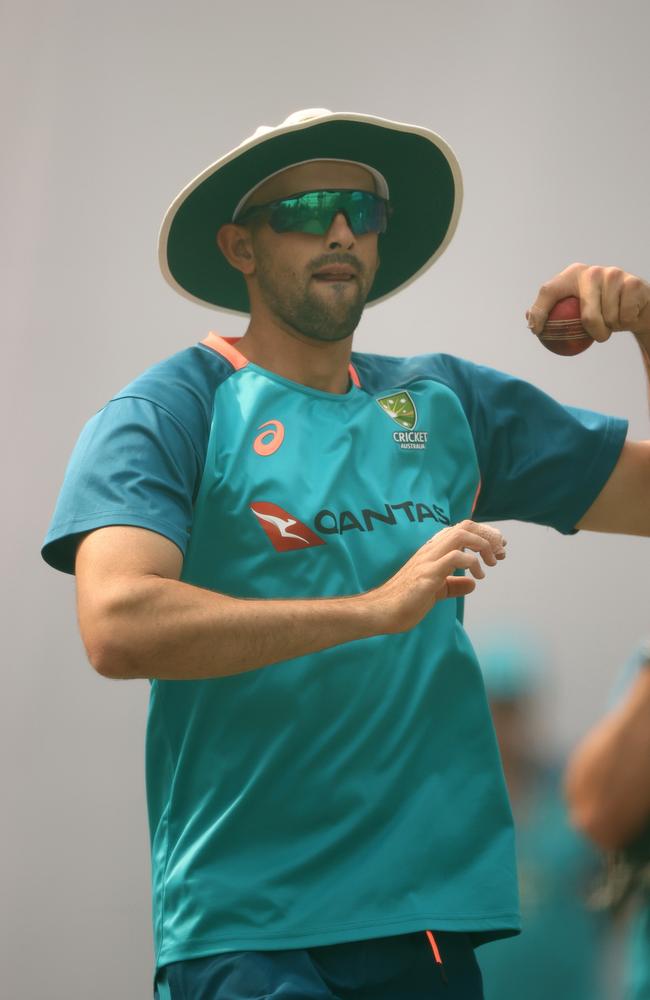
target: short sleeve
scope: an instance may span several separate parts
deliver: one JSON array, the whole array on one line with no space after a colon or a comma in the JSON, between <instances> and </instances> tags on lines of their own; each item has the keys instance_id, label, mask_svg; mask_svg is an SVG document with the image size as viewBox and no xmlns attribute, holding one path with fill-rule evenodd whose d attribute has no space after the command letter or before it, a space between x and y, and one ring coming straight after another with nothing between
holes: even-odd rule
<instances>
[{"instance_id":1,"label":"short sleeve","mask_svg":"<svg viewBox=\"0 0 650 1000\"><path fill-rule=\"evenodd\" d=\"M149 399L132 396L121 396L112 400L86 424L73 451L42 551L43 558L53 567L72 574L77 544L81 534L108 525L128 525L146 528L168 537L184 554L191 529L193 500L201 478L201 460L187 431L171 412Z\"/></svg>"},{"instance_id":2,"label":"short sleeve","mask_svg":"<svg viewBox=\"0 0 650 1000\"><path fill-rule=\"evenodd\" d=\"M481 477L481 485L474 516L479 521L515 519L550 526L565 534L573 533L578 522L594 501L607 481L619 457L627 432L626 420L562 404L528 382L484 366L443 355L441 370L446 373L445 381L458 393L470 424L476 448Z\"/></svg>"}]
</instances>

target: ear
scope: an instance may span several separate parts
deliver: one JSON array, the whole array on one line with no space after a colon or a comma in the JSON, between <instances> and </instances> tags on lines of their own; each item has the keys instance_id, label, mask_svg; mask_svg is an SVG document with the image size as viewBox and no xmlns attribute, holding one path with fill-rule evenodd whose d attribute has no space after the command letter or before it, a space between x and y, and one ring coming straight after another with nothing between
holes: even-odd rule
<instances>
[{"instance_id":1,"label":"ear","mask_svg":"<svg viewBox=\"0 0 650 1000\"><path fill-rule=\"evenodd\" d=\"M231 266L246 275L251 275L255 270L255 263L250 231L246 228L232 223L227 223L218 230L216 237L216 241L221 251Z\"/></svg>"}]
</instances>

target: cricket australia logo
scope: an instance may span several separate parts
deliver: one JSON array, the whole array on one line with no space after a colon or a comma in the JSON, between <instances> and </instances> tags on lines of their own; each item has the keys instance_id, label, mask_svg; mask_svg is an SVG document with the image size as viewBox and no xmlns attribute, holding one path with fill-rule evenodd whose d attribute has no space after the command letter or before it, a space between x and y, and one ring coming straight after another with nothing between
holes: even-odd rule
<instances>
[{"instance_id":1,"label":"cricket australia logo","mask_svg":"<svg viewBox=\"0 0 650 1000\"><path fill-rule=\"evenodd\" d=\"M384 412L404 430L393 432L393 440L403 449L425 449L428 438L428 432L415 430L418 418L415 404L408 390L401 390L389 395L377 398L377 402Z\"/></svg>"}]
</instances>

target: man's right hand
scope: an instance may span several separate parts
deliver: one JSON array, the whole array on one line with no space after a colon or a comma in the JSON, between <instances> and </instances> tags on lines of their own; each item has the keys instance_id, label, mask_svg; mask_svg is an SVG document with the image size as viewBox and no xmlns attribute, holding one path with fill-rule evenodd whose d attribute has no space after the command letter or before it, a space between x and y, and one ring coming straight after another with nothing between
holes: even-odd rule
<instances>
[{"instance_id":1,"label":"man's right hand","mask_svg":"<svg viewBox=\"0 0 650 1000\"><path fill-rule=\"evenodd\" d=\"M381 626L377 632L389 633L406 631L414 627L437 602L444 599L465 596L475 590L475 581L486 577L481 561L490 567L505 558L506 541L500 531L492 526L465 520L439 532L430 539L384 584L365 595ZM455 570L469 570L473 578L453 575Z\"/></svg>"}]
</instances>

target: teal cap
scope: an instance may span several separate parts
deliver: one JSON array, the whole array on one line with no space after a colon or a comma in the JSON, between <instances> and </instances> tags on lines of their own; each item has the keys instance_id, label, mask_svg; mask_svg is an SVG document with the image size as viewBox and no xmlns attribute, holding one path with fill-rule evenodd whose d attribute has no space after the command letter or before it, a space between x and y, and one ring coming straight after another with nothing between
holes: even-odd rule
<instances>
[{"instance_id":1,"label":"teal cap","mask_svg":"<svg viewBox=\"0 0 650 1000\"><path fill-rule=\"evenodd\" d=\"M508 635L503 638L492 636L477 646L477 653L488 697L493 700L515 700L534 694L539 688L541 684L544 657L539 642L534 636L521 632L514 634L510 631Z\"/></svg>"}]
</instances>

